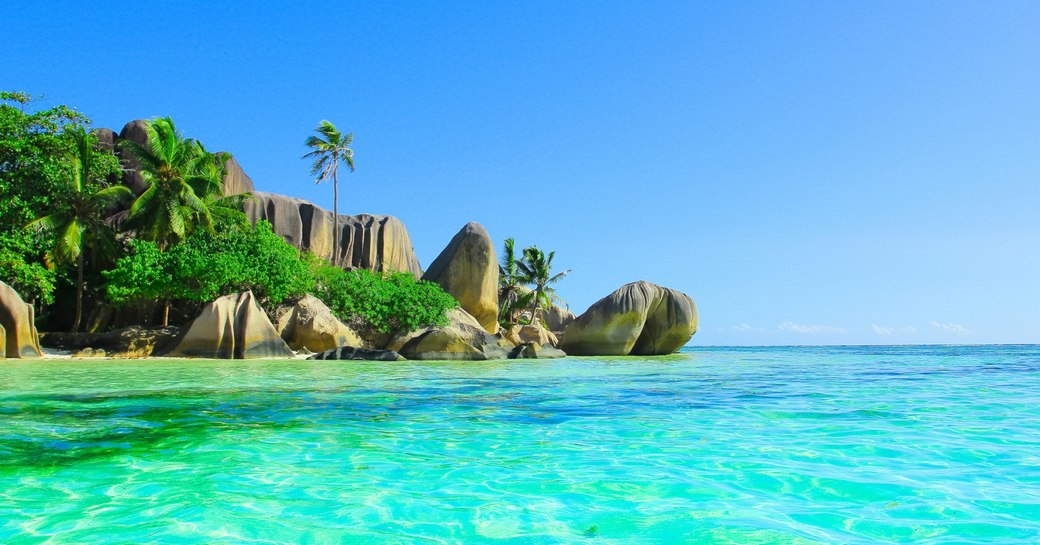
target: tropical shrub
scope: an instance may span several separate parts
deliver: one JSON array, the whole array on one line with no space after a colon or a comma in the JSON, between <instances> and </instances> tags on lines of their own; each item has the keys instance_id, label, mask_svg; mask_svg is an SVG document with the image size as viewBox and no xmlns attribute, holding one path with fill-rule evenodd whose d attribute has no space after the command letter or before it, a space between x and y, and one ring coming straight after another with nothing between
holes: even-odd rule
<instances>
[{"instance_id":1,"label":"tropical shrub","mask_svg":"<svg viewBox=\"0 0 1040 545\"><path fill-rule=\"evenodd\" d=\"M348 271L332 266L321 266L315 272L315 286L314 295L326 303L337 317L361 331L371 330L386 334L411 331L424 327L443 326L448 325L447 312L458 306L458 302L435 283L415 279L411 274L402 272L385 274L361 269Z\"/></svg>"},{"instance_id":2,"label":"tropical shrub","mask_svg":"<svg viewBox=\"0 0 1040 545\"><path fill-rule=\"evenodd\" d=\"M313 288L311 267L298 250L273 232L269 223L260 220L255 228L249 226L227 227L216 233L198 231L181 243L161 253L156 242L137 240L130 243L131 253L118 261L114 269L105 273L108 297L117 304L156 299L206 302L227 294L250 290L266 305L276 305L289 298L303 295Z\"/></svg>"}]
</instances>

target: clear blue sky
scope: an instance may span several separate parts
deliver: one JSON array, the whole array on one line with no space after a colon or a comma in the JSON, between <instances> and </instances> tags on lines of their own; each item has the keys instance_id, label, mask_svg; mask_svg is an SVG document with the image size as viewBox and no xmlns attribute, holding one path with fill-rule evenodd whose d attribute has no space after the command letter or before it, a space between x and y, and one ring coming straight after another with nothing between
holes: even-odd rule
<instances>
[{"instance_id":1,"label":"clear blue sky","mask_svg":"<svg viewBox=\"0 0 1040 545\"><path fill-rule=\"evenodd\" d=\"M552 2L287 3L284 7L214 6L210 2L13 5L4 8L0 87L46 95L45 105L68 103L116 131L128 120L169 114L187 135L235 154L259 190L292 194L331 208L331 186L315 186L301 157L305 138L322 118L355 133L357 172L342 179L340 211L392 214L405 221L424 267L468 220L482 223L499 245L505 237L557 251L556 265L574 270L558 289L578 313L625 282L644 279L689 292L699 304L702 326L693 344L743 344L1040 342L1040 2L942 2Z\"/></svg>"}]
</instances>

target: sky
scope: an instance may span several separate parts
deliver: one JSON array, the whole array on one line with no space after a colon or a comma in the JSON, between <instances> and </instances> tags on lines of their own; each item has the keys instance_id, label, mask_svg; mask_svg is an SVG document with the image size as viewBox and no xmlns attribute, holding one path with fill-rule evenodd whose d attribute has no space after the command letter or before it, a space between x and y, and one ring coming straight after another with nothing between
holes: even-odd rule
<instances>
[{"instance_id":1,"label":"sky","mask_svg":"<svg viewBox=\"0 0 1040 545\"><path fill-rule=\"evenodd\" d=\"M332 188L310 178L303 142L322 118L353 134L357 171L340 179L340 212L393 214L407 225L419 260L425 268L468 221L483 223L499 248L504 238L556 252L555 267L572 271L556 288L577 314L628 281L646 280L683 291L697 301L701 325L692 345L1003 343L1040 343L1040 2L522 2L283 3L278 4L187 2L24 3L4 7L0 87L45 96L40 105L71 104L100 126L118 130L131 119L171 116L184 134L233 153L259 190L297 196L331 209Z\"/></svg>"}]
</instances>

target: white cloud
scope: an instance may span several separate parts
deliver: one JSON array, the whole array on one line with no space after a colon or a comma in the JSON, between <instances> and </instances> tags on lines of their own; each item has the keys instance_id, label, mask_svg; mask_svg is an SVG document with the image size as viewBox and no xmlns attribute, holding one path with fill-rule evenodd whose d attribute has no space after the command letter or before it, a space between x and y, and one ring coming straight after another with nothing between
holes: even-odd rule
<instances>
[{"instance_id":1,"label":"white cloud","mask_svg":"<svg viewBox=\"0 0 1040 545\"><path fill-rule=\"evenodd\" d=\"M750 325L746 323L742 323L739 325L731 327L733 331L742 332L760 332L764 329L756 327Z\"/></svg>"},{"instance_id":2,"label":"white cloud","mask_svg":"<svg viewBox=\"0 0 1040 545\"><path fill-rule=\"evenodd\" d=\"M901 333L904 334L912 334L917 333L916 327L909 325L902 328L898 328L878 325L876 324L871 324L871 327L876 334L883 336L888 336Z\"/></svg>"},{"instance_id":3,"label":"white cloud","mask_svg":"<svg viewBox=\"0 0 1040 545\"><path fill-rule=\"evenodd\" d=\"M892 335L896 333L896 329L891 327L881 326L875 324L871 324L871 328L879 335L885 336Z\"/></svg>"},{"instance_id":4,"label":"white cloud","mask_svg":"<svg viewBox=\"0 0 1040 545\"><path fill-rule=\"evenodd\" d=\"M953 333L958 334L963 334L971 331L962 325L954 323L945 323L934 321L930 323L936 328L944 331Z\"/></svg>"},{"instance_id":5,"label":"white cloud","mask_svg":"<svg viewBox=\"0 0 1040 545\"><path fill-rule=\"evenodd\" d=\"M803 334L843 334L848 333L846 329L838 327L823 325L806 325L787 321L778 325L778 329L782 331L788 331Z\"/></svg>"}]
</instances>

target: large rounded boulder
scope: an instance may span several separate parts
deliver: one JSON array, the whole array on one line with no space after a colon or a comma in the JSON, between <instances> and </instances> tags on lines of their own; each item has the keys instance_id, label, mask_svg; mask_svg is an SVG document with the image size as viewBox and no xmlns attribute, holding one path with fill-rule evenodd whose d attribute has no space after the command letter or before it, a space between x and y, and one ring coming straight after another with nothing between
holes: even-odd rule
<instances>
[{"instance_id":1,"label":"large rounded boulder","mask_svg":"<svg viewBox=\"0 0 1040 545\"><path fill-rule=\"evenodd\" d=\"M339 320L327 306L320 299L308 294L301 299L279 318L276 327L280 332L282 339L294 350L306 349L312 352L323 352L345 346L364 348L366 344L355 331Z\"/></svg>"},{"instance_id":2,"label":"large rounded boulder","mask_svg":"<svg viewBox=\"0 0 1040 545\"><path fill-rule=\"evenodd\" d=\"M673 353L686 344L697 331L698 317L695 303L689 296L679 291L643 281L625 285L593 305L584 313L567 326L557 347L571 355L660 355Z\"/></svg>"},{"instance_id":3,"label":"large rounded boulder","mask_svg":"<svg viewBox=\"0 0 1040 545\"><path fill-rule=\"evenodd\" d=\"M484 360L507 359L514 345L499 335L489 334L475 318L462 309L456 308L448 312L449 326L428 328L395 336L385 348L399 353L408 360Z\"/></svg>"},{"instance_id":4,"label":"large rounded boulder","mask_svg":"<svg viewBox=\"0 0 1040 545\"><path fill-rule=\"evenodd\" d=\"M493 242L483 226L475 222L470 222L461 229L429 267L422 279L437 283L460 302L462 309L475 318L486 332L495 333L498 329L498 262Z\"/></svg>"},{"instance_id":5,"label":"large rounded boulder","mask_svg":"<svg viewBox=\"0 0 1040 545\"><path fill-rule=\"evenodd\" d=\"M0 357L15 358L35 358L42 357L39 341L39 336L34 324L34 309L32 305L27 304L13 288L5 283L0 282L0 340L2 344L0 348Z\"/></svg>"},{"instance_id":6,"label":"large rounded boulder","mask_svg":"<svg viewBox=\"0 0 1040 545\"><path fill-rule=\"evenodd\" d=\"M293 357L293 353L259 305L251 291L219 297L204 307L198 316L187 326L167 356L225 359L283 358Z\"/></svg>"}]
</instances>

